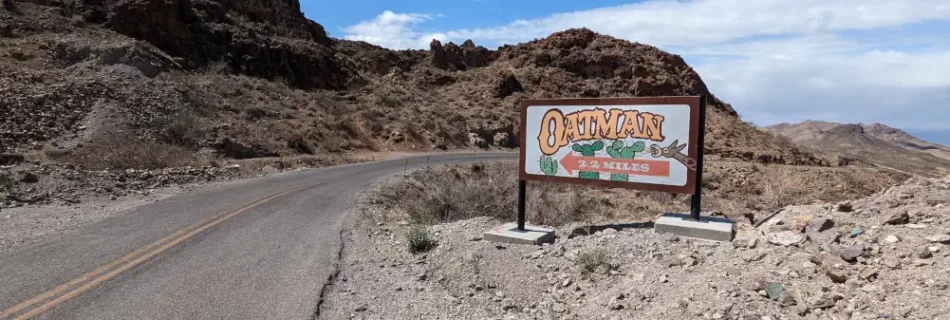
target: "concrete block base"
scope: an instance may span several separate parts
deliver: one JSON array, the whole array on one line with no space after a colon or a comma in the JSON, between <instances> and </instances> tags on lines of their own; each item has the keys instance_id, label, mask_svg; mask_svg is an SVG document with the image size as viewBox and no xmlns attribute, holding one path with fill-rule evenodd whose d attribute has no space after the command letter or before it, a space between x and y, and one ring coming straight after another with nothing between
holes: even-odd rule
<instances>
[{"instance_id":1,"label":"concrete block base","mask_svg":"<svg viewBox=\"0 0 950 320\"><path fill-rule=\"evenodd\" d=\"M713 217L701 217L701 221L692 220L689 215L672 213L666 213L655 222L654 227L656 233L670 233L685 237L717 241L732 241L735 233L734 223L728 219Z\"/></svg>"},{"instance_id":2,"label":"concrete block base","mask_svg":"<svg viewBox=\"0 0 950 320\"><path fill-rule=\"evenodd\" d=\"M501 226L485 232L482 238L487 241L519 244L538 245L545 243L552 243L555 238L555 230L526 225L524 231L518 230L516 223L508 223Z\"/></svg>"}]
</instances>

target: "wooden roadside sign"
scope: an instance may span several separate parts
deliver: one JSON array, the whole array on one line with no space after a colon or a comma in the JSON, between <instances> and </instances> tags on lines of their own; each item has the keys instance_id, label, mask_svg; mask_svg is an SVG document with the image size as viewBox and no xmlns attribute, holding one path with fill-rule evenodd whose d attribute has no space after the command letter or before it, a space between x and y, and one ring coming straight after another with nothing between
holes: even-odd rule
<instances>
[{"instance_id":1,"label":"wooden roadside sign","mask_svg":"<svg viewBox=\"0 0 950 320\"><path fill-rule=\"evenodd\" d=\"M654 97L634 98L523 100L521 123L520 178L524 180L535 180L691 194L695 194L696 174L700 144L700 112L701 96L689 97Z\"/></svg>"},{"instance_id":2,"label":"wooden roadside sign","mask_svg":"<svg viewBox=\"0 0 950 320\"><path fill-rule=\"evenodd\" d=\"M519 182L519 228L524 224L524 197L525 181L531 180L656 191L693 195L693 208L691 215L698 221L701 196L702 153L705 123L705 96L684 96L680 97L655 97L523 100L521 114Z\"/></svg>"}]
</instances>

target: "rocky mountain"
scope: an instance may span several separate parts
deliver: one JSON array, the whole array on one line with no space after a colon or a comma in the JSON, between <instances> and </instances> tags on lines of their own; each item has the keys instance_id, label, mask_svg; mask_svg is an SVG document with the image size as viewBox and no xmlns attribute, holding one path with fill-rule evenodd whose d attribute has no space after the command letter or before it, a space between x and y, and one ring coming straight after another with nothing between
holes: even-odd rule
<instances>
[{"instance_id":1,"label":"rocky mountain","mask_svg":"<svg viewBox=\"0 0 950 320\"><path fill-rule=\"evenodd\" d=\"M875 124L864 126L865 130L870 134L883 140L895 143L909 150L925 152L941 158L950 160L950 147L935 143L928 142L914 136L902 130L890 127L876 122Z\"/></svg>"},{"instance_id":2,"label":"rocky mountain","mask_svg":"<svg viewBox=\"0 0 950 320\"><path fill-rule=\"evenodd\" d=\"M796 124L783 123L766 127L765 130L786 138L795 143L821 152L838 154L846 160L851 158L865 162L921 174L944 174L950 170L950 163L947 152L950 148L921 140L901 130L877 123L868 125L858 124L845 124L817 121L807 121Z\"/></svg>"},{"instance_id":3,"label":"rocky mountain","mask_svg":"<svg viewBox=\"0 0 950 320\"><path fill-rule=\"evenodd\" d=\"M198 158L242 159L290 154L314 154L362 151L420 151L441 149L517 147L519 102L527 98L710 95L706 153L712 157L769 163L828 164L811 153L758 130L740 120L731 106L712 95L698 74L678 56L644 44L632 43L583 29L568 30L531 42L491 50L467 41L461 44L432 42L429 50L394 51L365 43L329 38L320 25L304 17L296 0L263 1L259 0L5 0L0 13L0 134L0 152L63 162L89 169L178 166ZM103 154L117 155L104 162L98 156Z\"/></svg>"}]
</instances>

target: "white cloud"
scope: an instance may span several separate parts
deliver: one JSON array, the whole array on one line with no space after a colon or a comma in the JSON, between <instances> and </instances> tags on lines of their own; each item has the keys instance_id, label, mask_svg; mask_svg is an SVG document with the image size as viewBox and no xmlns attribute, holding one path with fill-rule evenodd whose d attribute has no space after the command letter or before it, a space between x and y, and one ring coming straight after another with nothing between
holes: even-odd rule
<instances>
[{"instance_id":1,"label":"white cloud","mask_svg":"<svg viewBox=\"0 0 950 320\"><path fill-rule=\"evenodd\" d=\"M544 37L553 32L576 27L585 27L600 33L656 46L685 57L700 73L712 92L735 107L746 119L762 124L809 119L856 122L882 122L907 128L950 129L950 121L942 120L950 108L950 42L915 24L932 22L945 28L950 25L950 5L944 0L835 0L695 0L691 1L655 0L640 3L557 14L535 20L516 20L504 25L433 32L417 32L418 27L433 16L421 14L397 14L387 11L375 19L346 29L346 38L366 41L393 48L427 48L432 38L460 42L471 38L478 44L493 45L517 43Z\"/></svg>"},{"instance_id":2,"label":"white cloud","mask_svg":"<svg viewBox=\"0 0 950 320\"><path fill-rule=\"evenodd\" d=\"M864 29L897 26L929 19L941 19L950 18L950 9L945 0L908 0L904 1L884 0L832 0L707 0L683 1L661 0L558 14L535 20L518 20L504 26L459 30L449 33L450 38L481 40L524 41L547 36L550 32L570 28L583 27L614 36L659 46L712 44L754 36L822 33L855 29Z\"/></svg>"},{"instance_id":3,"label":"white cloud","mask_svg":"<svg viewBox=\"0 0 950 320\"><path fill-rule=\"evenodd\" d=\"M446 35L437 35L431 34L422 36L411 27L432 18L432 15L415 13L403 14L398 14L387 10L372 20L368 21L363 21L355 25L347 27L343 30L345 34L344 38L350 40L363 41L390 48L399 49L416 48L423 47L419 42L428 37L437 37L446 38ZM426 48L429 42L425 42Z\"/></svg>"}]
</instances>

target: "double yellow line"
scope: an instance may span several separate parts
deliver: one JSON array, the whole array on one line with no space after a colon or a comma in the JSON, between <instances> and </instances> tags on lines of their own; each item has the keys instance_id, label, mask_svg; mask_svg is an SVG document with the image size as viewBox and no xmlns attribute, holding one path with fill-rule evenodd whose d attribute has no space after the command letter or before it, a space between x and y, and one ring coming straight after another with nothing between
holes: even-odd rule
<instances>
[{"instance_id":1,"label":"double yellow line","mask_svg":"<svg viewBox=\"0 0 950 320\"><path fill-rule=\"evenodd\" d=\"M44 312L64 302L92 289L98 285L144 262L178 244L206 230L246 211L276 198L321 184L317 183L288 189L256 200L233 210L220 213L200 221L148 245L103 265L94 270L32 298L23 301L1 312L0 319L28 319ZM29 308L46 301L32 309Z\"/></svg>"}]
</instances>

